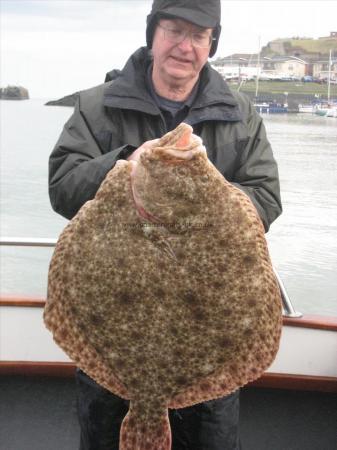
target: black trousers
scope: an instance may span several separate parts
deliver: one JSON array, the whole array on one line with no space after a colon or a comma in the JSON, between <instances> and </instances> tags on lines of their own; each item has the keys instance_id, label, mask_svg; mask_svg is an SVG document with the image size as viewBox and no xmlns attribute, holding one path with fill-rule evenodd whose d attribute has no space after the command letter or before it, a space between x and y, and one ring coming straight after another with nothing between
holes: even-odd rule
<instances>
[{"instance_id":1,"label":"black trousers","mask_svg":"<svg viewBox=\"0 0 337 450\"><path fill-rule=\"evenodd\" d=\"M189 407L176 410L168 410L172 433L172 450L237 450L241 449L239 441L239 390L231 395L215 400L205 402ZM128 402L111 393L99 385L81 371L77 370L76 377L78 393L78 414L81 432L80 441L80 450L119 450L119 436L121 424L128 411Z\"/></svg>"}]
</instances>

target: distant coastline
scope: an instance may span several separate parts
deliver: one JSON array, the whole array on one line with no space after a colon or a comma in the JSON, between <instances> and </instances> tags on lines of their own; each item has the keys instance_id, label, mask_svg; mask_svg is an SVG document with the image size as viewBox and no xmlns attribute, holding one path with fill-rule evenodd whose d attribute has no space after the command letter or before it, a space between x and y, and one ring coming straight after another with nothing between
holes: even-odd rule
<instances>
[{"instance_id":1,"label":"distant coastline","mask_svg":"<svg viewBox=\"0 0 337 450\"><path fill-rule=\"evenodd\" d=\"M57 100L51 100L44 104L47 106L64 106L73 107L75 104L79 94L79 92L75 92L75 93L65 96Z\"/></svg>"},{"instance_id":2,"label":"distant coastline","mask_svg":"<svg viewBox=\"0 0 337 450\"><path fill-rule=\"evenodd\" d=\"M255 81L243 83L240 87L238 83L228 82L229 86L231 90L235 91L239 90L249 96L252 101L267 102L288 103L289 107L289 112L298 112L298 104L310 104L319 101L326 101L327 97L327 89L326 85L322 85L315 83L290 82L285 82L267 81L259 83L259 89L258 98L255 97ZM79 91L56 100L49 101L44 105L51 106L61 106L74 107L79 94ZM331 85L331 99L337 99L337 85Z\"/></svg>"}]
</instances>

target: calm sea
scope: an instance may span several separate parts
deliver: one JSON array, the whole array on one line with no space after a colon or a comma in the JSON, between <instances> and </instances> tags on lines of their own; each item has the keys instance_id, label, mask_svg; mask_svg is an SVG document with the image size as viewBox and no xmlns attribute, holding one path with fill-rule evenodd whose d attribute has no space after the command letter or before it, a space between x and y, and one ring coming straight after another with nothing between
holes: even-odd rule
<instances>
[{"instance_id":1,"label":"calm sea","mask_svg":"<svg viewBox=\"0 0 337 450\"><path fill-rule=\"evenodd\" d=\"M267 236L273 263L278 271L297 310L310 314L337 315L337 119L308 115L270 115L263 118L279 165L284 213L272 226ZM44 106L42 100L17 101L0 101L1 113L1 187L0 196L1 220L1 235L13 237L57 237L67 222L53 212L49 204L47 185L47 170L48 158L65 122L72 112L71 108ZM9 294L46 296L48 265L52 249L15 248L1 247L0 294Z\"/></svg>"}]
</instances>

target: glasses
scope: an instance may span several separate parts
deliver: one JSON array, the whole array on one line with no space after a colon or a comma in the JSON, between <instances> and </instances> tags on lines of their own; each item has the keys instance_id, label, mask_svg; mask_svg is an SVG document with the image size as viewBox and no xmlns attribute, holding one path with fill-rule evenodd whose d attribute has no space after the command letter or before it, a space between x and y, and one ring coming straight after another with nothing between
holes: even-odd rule
<instances>
[{"instance_id":1,"label":"glasses","mask_svg":"<svg viewBox=\"0 0 337 450\"><path fill-rule=\"evenodd\" d=\"M199 32L190 32L182 29L176 28L171 28L165 27L159 24L158 25L164 32L164 39L176 44L183 42L188 35L191 39L192 45L199 48L209 48L212 42L217 40L206 32L201 31Z\"/></svg>"}]
</instances>

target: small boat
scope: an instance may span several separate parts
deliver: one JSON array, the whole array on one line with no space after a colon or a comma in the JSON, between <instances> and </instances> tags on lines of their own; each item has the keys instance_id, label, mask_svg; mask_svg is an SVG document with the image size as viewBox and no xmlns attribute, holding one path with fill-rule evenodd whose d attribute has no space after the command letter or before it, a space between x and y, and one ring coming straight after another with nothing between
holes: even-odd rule
<instances>
[{"instance_id":1,"label":"small boat","mask_svg":"<svg viewBox=\"0 0 337 450\"><path fill-rule=\"evenodd\" d=\"M315 112L315 108L314 105L310 104L300 104L299 103L298 108L299 113L309 113L313 114Z\"/></svg>"},{"instance_id":2,"label":"small boat","mask_svg":"<svg viewBox=\"0 0 337 450\"><path fill-rule=\"evenodd\" d=\"M330 117L337 118L337 105L336 107L332 107L327 110L326 117Z\"/></svg>"},{"instance_id":3,"label":"small boat","mask_svg":"<svg viewBox=\"0 0 337 450\"><path fill-rule=\"evenodd\" d=\"M337 118L337 105L335 104L326 104L322 105L318 105L315 109L315 114L321 116Z\"/></svg>"},{"instance_id":4,"label":"small boat","mask_svg":"<svg viewBox=\"0 0 337 450\"><path fill-rule=\"evenodd\" d=\"M274 114L287 113L288 111L288 105L274 102L265 102L261 103L255 103L254 105L257 112L261 114Z\"/></svg>"},{"instance_id":5,"label":"small boat","mask_svg":"<svg viewBox=\"0 0 337 450\"><path fill-rule=\"evenodd\" d=\"M331 117L336 118L337 116L337 104L330 96L331 74L332 60L331 56L332 54L332 50L330 50L329 63L328 87L327 100L327 101L324 105L320 105L316 108L315 113L316 114L320 116Z\"/></svg>"},{"instance_id":6,"label":"small boat","mask_svg":"<svg viewBox=\"0 0 337 450\"><path fill-rule=\"evenodd\" d=\"M322 107L317 107L315 110L315 114L319 116L326 116L328 111L328 108Z\"/></svg>"}]
</instances>

